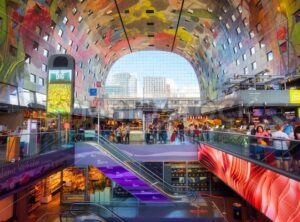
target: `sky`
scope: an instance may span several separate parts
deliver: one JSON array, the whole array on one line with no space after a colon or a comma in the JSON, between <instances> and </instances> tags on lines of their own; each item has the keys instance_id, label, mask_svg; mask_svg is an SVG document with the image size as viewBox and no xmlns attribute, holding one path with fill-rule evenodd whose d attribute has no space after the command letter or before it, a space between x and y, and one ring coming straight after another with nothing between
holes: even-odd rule
<instances>
[{"instance_id":1,"label":"sky","mask_svg":"<svg viewBox=\"0 0 300 222\"><path fill-rule=\"evenodd\" d=\"M109 73L108 78L113 73L130 73L136 76L138 81L138 91L142 90L143 77L148 76L164 76L171 85L172 90L185 95L188 97L193 96L199 97L199 87L197 78L195 72L193 68L187 60L180 56L174 53L159 51L141 51L139 52L135 52L122 57L114 63Z\"/></svg>"}]
</instances>

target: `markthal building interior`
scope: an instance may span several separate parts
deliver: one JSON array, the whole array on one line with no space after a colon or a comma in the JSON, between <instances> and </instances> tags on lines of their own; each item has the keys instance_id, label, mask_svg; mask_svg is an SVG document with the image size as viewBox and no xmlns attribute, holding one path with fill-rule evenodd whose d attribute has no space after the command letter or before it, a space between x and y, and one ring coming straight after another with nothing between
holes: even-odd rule
<instances>
[{"instance_id":1,"label":"markthal building interior","mask_svg":"<svg viewBox=\"0 0 300 222\"><path fill-rule=\"evenodd\" d=\"M234 222L238 221L261 222L300 222L300 0L0 0L0 221L15 222L91 222L130 221L160 222L177 221Z\"/></svg>"}]
</instances>

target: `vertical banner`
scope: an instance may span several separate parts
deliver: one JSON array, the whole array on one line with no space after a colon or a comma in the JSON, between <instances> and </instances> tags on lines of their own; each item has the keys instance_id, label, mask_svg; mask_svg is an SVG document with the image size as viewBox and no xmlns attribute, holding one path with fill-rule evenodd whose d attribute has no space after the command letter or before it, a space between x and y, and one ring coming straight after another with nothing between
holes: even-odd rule
<instances>
[{"instance_id":1,"label":"vertical banner","mask_svg":"<svg viewBox=\"0 0 300 222\"><path fill-rule=\"evenodd\" d=\"M48 66L49 64L48 79L47 102L47 113L63 113L68 114L72 113L74 100L74 59L67 55L54 55L49 59Z\"/></svg>"}]
</instances>

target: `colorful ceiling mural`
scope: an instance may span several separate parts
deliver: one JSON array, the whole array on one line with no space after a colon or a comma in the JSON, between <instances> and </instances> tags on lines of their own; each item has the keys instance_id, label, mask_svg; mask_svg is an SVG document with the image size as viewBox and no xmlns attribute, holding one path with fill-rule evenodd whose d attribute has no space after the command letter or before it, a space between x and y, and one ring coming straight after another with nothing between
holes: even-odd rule
<instances>
[{"instance_id":1,"label":"colorful ceiling mural","mask_svg":"<svg viewBox=\"0 0 300 222\"><path fill-rule=\"evenodd\" d=\"M300 38L300 0L214 0L210 1L198 0L113 0L29 0L25 1L11 0L2 0L0 4L0 81L45 94L46 86L41 79L47 80L47 65L48 55L59 53L66 53L72 55L76 61L76 86L75 99L78 104L83 104L88 99L87 90L97 81L104 83L112 64L119 58L131 52L143 50L160 50L174 52L189 60L196 72L200 86L202 99L208 101L215 100L225 95L228 80L266 72L273 76L299 74Z\"/></svg>"}]
</instances>

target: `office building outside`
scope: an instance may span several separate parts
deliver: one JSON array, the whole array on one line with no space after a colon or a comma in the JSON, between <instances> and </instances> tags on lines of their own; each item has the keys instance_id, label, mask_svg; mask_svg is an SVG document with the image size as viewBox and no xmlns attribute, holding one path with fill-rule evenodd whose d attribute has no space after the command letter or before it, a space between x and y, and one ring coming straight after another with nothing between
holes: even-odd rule
<instances>
[{"instance_id":1,"label":"office building outside","mask_svg":"<svg viewBox=\"0 0 300 222\"><path fill-rule=\"evenodd\" d=\"M137 80L135 76L129 73L114 73L108 78L107 83L105 87L105 95L108 97L114 97L112 98L120 97L118 98L127 97L136 97L137 95Z\"/></svg>"},{"instance_id":2,"label":"office building outside","mask_svg":"<svg viewBox=\"0 0 300 222\"><path fill-rule=\"evenodd\" d=\"M165 77L144 77L143 82L143 92L144 98L163 98L168 96L168 89Z\"/></svg>"}]
</instances>

